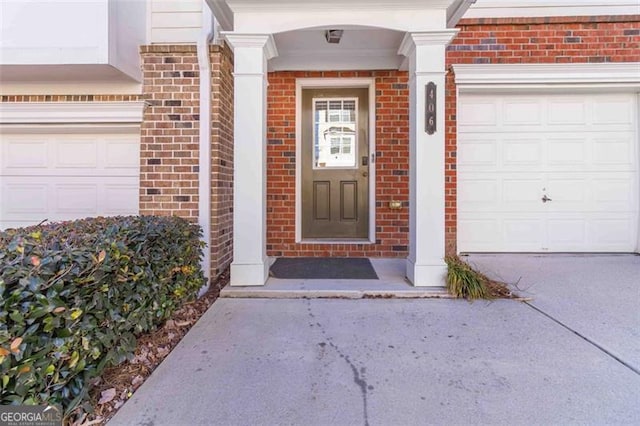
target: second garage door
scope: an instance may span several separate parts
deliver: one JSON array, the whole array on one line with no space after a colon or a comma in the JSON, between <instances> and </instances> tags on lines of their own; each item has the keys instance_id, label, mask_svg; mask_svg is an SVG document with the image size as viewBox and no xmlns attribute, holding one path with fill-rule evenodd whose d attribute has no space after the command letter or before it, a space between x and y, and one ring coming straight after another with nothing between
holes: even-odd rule
<instances>
[{"instance_id":1,"label":"second garage door","mask_svg":"<svg viewBox=\"0 0 640 426\"><path fill-rule=\"evenodd\" d=\"M577 94L569 95L536 93L523 95L466 94L460 95L458 111L458 250L462 252L634 252L638 243L638 184L637 99L635 94Z\"/></svg>"},{"instance_id":2,"label":"second garage door","mask_svg":"<svg viewBox=\"0 0 640 426\"><path fill-rule=\"evenodd\" d=\"M139 128L118 128L93 132L90 126L84 129L67 130L54 126L42 126L18 132L7 125L0 133L0 229L36 224L44 220L53 221L67 220L95 216L138 214L139 162Z\"/></svg>"}]
</instances>

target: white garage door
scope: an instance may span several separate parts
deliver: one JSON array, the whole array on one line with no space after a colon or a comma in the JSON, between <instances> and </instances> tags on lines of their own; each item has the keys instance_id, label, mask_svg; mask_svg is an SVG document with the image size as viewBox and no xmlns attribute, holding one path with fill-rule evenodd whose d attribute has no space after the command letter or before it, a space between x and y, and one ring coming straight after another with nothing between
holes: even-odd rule
<instances>
[{"instance_id":1,"label":"white garage door","mask_svg":"<svg viewBox=\"0 0 640 426\"><path fill-rule=\"evenodd\" d=\"M96 216L138 214L139 164L139 132L129 129L106 133L88 132L62 132L54 127L27 132L17 133L9 127L0 129L0 229L36 224L44 220L57 221Z\"/></svg>"},{"instance_id":2,"label":"white garage door","mask_svg":"<svg viewBox=\"0 0 640 426\"><path fill-rule=\"evenodd\" d=\"M458 251L597 252L633 252L638 242L638 185L637 98L631 94L591 94L569 95L536 94L522 95L480 95L462 94L459 100L458 121Z\"/></svg>"}]
</instances>

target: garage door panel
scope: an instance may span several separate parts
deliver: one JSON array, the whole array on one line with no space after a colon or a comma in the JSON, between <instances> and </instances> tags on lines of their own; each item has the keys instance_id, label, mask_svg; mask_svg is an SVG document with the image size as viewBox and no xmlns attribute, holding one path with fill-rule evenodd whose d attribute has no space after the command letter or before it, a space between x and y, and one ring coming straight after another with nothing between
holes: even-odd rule
<instances>
[{"instance_id":1,"label":"garage door panel","mask_svg":"<svg viewBox=\"0 0 640 426\"><path fill-rule=\"evenodd\" d=\"M592 124L609 127L616 125L633 125L635 121L634 116L634 101L632 97L628 96L603 96L598 99L598 101L593 103L593 109Z\"/></svg>"},{"instance_id":2,"label":"garage door panel","mask_svg":"<svg viewBox=\"0 0 640 426\"><path fill-rule=\"evenodd\" d=\"M32 212L43 214L47 212L48 208L48 184L44 183L24 183L7 181L3 178L2 203L1 210L3 218L8 216L11 217L17 217L23 214Z\"/></svg>"},{"instance_id":3,"label":"garage door panel","mask_svg":"<svg viewBox=\"0 0 640 426\"><path fill-rule=\"evenodd\" d=\"M464 240L460 242L471 250L479 251L494 250L498 250L491 244L496 240L501 241L501 222L494 217L489 217L485 218L478 218L468 219L460 218L458 222L460 236L463 235Z\"/></svg>"},{"instance_id":4,"label":"garage door panel","mask_svg":"<svg viewBox=\"0 0 640 426\"><path fill-rule=\"evenodd\" d=\"M630 132L620 132L616 133L610 132L601 135L597 135L593 137L592 149L593 153L593 163L595 167L602 166L606 168L612 168L606 166L625 166L624 170L632 170L634 166L634 158L637 158L635 153L633 139L634 135ZM614 170L620 170L620 167L615 167Z\"/></svg>"},{"instance_id":5,"label":"garage door panel","mask_svg":"<svg viewBox=\"0 0 640 426\"><path fill-rule=\"evenodd\" d=\"M561 98L557 99L550 99L547 104L547 122L551 127L571 125L581 125L583 126L587 124L587 110L586 99L578 98Z\"/></svg>"},{"instance_id":6,"label":"garage door panel","mask_svg":"<svg viewBox=\"0 0 640 426\"><path fill-rule=\"evenodd\" d=\"M517 176L513 177L508 175L503 178L502 187L502 205L497 209L505 212L514 211L525 211L534 212L541 210L540 201L540 190L542 183L542 179L534 177L532 178L527 178L524 176Z\"/></svg>"},{"instance_id":7,"label":"garage door panel","mask_svg":"<svg viewBox=\"0 0 640 426\"><path fill-rule=\"evenodd\" d=\"M463 178L459 178L459 182L463 182L459 186L458 196L465 206L474 211L491 210L495 210L495 206L499 204L499 183L497 178L486 177L481 179L471 180L467 180Z\"/></svg>"},{"instance_id":8,"label":"garage door panel","mask_svg":"<svg viewBox=\"0 0 640 426\"><path fill-rule=\"evenodd\" d=\"M78 168L95 169L98 165L98 141L85 138L77 138L74 140L57 140L53 146L55 150L55 154L56 162L50 167L53 169L74 169Z\"/></svg>"},{"instance_id":9,"label":"garage door panel","mask_svg":"<svg viewBox=\"0 0 640 426\"><path fill-rule=\"evenodd\" d=\"M114 184L106 185L103 200L104 204L102 208L104 214L111 215L122 215L131 214L131 212L137 212L138 208L138 199L139 191L137 182L133 182L128 184Z\"/></svg>"},{"instance_id":10,"label":"garage door panel","mask_svg":"<svg viewBox=\"0 0 640 426\"><path fill-rule=\"evenodd\" d=\"M102 215L125 215L138 213L139 193L139 133L97 133L67 134L52 128L52 133L24 134L0 134L0 201L0 229L35 224L45 220L54 221L67 220Z\"/></svg>"},{"instance_id":11,"label":"garage door panel","mask_svg":"<svg viewBox=\"0 0 640 426\"><path fill-rule=\"evenodd\" d=\"M546 146L547 158L547 163L550 168L563 168L569 166L573 166L577 165L581 167L588 161L587 152L587 137L581 137L580 138L572 137L559 138L553 137L548 137Z\"/></svg>"},{"instance_id":12,"label":"garage door panel","mask_svg":"<svg viewBox=\"0 0 640 426\"><path fill-rule=\"evenodd\" d=\"M482 99L474 98L460 105L459 117L458 126L488 126L495 127L497 124L497 104L495 101L488 99Z\"/></svg>"},{"instance_id":13,"label":"garage door panel","mask_svg":"<svg viewBox=\"0 0 640 426\"><path fill-rule=\"evenodd\" d=\"M493 171L496 169L497 159L497 151L495 142L490 138L488 139L474 138L472 139L465 139L464 142L466 148L464 152L459 152L458 164L463 165L466 170L486 170Z\"/></svg>"},{"instance_id":14,"label":"garage door panel","mask_svg":"<svg viewBox=\"0 0 640 426\"><path fill-rule=\"evenodd\" d=\"M129 169L137 172L139 168L139 147L137 143L133 143L129 140L108 140L105 145L105 153L104 158L105 162L104 167L107 169Z\"/></svg>"},{"instance_id":15,"label":"garage door panel","mask_svg":"<svg viewBox=\"0 0 640 426\"><path fill-rule=\"evenodd\" d=\"M542 166L542 160L543 156L542 149L542 140L537 138L518 139L516 135L505 135L497 142L500 144L502 153L502 165L505 170L512 168L516 170L531 169L536 170L540 170Z\"/></svg>"},{"instance_id":16,"label":"garage door panel","mask_svg":"<svg viewBox=\"0 0 640 426\"><path fill-rule=\"evenodd\" d=\"M615 251L615 247L626 246L633 244L635 235L631 230L637 230L633 220L628 217L616 217L614 214L607 217L595 217L590 221L588 230L593 244L598 251L606 251L611 250Z\"/></svg>"},{"instance_id":17,"label":"garage door panel","mask_svg":"<svg viewBox=\"0 0 640 426\"><path fill-rule=\"evenodd\" d=\"M554 95L546 93L513 95L477 94L460 96L458 136L458 249L466 251L635 251L637 244L639 191L638 187L637 100L632 94L602 94ZM496 115L495 125L487 126L494 111ZM479 118L464 116L471 113L480 114ZM544 195L553 200L543 203ZM473 105L469 108L464 107L467 102Z\"/></svg>"},{"instance_id":18,"label":"garage door panel","mask_svg":"<svg viewBox=\"0 0 640 426\"><path fill-rule=\"evenodd\" d=\"M591 203L591 199L587 185L588 178L584 176L563 176L556 178L548 178L545 185L542 195L545 195L552 200L548 201L544 207L544 211L568 210L571 211L584 211Z\"/></svg>"},{"instance_id":19,"label":"garage door panel","mask_svg":"<svg viewBox=\"0 0 640 426\"><path fill-rule=\"evenodd\" d=\"M99 195L99 188L98 184L82 184L60 183L53 183L51 190L54 195L55 204L53 212L65 214L81 214L88 215L97 214L97 202Z\"/></svg>"},{"instance_id":20,"label":"garage door panel","mask_svg":"<svg viewBox=\"0 0 640 426\"><path fill-rule=\"evenodd\" d=\"M633 212L637 208L638 202L638 193L634 191L634 183L631 176L624 178L625 177L593 180L592 187L593 198L595 202L594 205L598 206L597 210L606 212L617 211Z\"/></svg>"},{"instance_id":21,"label":"garage door panel","mask_svg":"<svg viewBox=\"0 0 640 426\"><path fill-rule=\"evenodd\" d=\"M139 172L139 144L137 135L100 135L92 137L91 135L39 135L9 135L3 136L2 143L4 150L0 174L6 176L137 176ZM41 140L48 137L48 140Z\"/></svg>"},{"instance_id":22,"label":"garage door panel","mask_svg":"<svg viewBox=\"0 0 640 426\"><path fill-rule=\"evenodd\" d=\"M581 216L577 217L570 217L547 220L547 240L546 245L553 248L557 251L571 251L578 250L587 243L587 228L588 222Z\"/></svg>"},{"instance_id":23,"label":"garage door panel","mask_svg":"<svg viewBox=\"0 0 640 426\"><path fill-rule=\"evenodd\" d=\"M500 124L506 127L513 126L532 125L539 126L542 122L542 105L540 101L536 99L510 99L506 98L500 106L501 116Z\"/></svg>"},{"instance_id":24,"label":"garage door panel","mask_svg":"<svg viewBox=\"0 0 640 426\"><path fill-rule=\"evenodd\" d=\"M33 168L46 169L48 166L48 146L43 140L34 140L31 138L23 138L13 135L3 136L2 149L2 157L1 169L7 171L14 170L19 172L25 169L35 169Z\"/></svg>"},{"instance_id":25,"label":"garage door panel","mask_svg":"<svg viewBox=\"0 0 640 426\"><path fill-rule=\"evenodd\" d=\"M512 246L517 250L522 251L539 250L544 240L543 235L545 230L543 221L536 217L527 218L525 217L508 217L502 221L503 244Z\"/></svg>"}]
</instances>

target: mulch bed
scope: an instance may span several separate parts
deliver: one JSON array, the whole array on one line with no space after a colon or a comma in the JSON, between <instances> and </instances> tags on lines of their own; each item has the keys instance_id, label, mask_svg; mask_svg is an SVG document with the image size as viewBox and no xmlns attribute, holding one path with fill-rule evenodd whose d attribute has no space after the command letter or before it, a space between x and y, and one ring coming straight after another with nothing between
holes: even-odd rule
<instances>
[{"instance_id":1,"label":"mulch bed","mask_svg":"<svg viewBox=\"0 0 640 426\"><path fill-rule=\"evenodd\" d=\"M218 298L220 291L229 281L229 274L228 269L212 284L207 292L200 298L181 307L173 315L162 327L151 333L139 337L136 351L132 360L107 369L94 385L90 393L90 401L95 411L89 414L83 414L78 418L72 419L67 423L71 426L78 426L101 425L105 424L142 384L214 302Z\"/></svg>"}]
</instances>

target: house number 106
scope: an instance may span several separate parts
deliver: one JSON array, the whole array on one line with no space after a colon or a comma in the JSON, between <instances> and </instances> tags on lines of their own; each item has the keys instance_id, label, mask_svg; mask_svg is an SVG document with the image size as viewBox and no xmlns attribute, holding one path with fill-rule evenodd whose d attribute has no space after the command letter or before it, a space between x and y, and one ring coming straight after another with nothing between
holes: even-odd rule
<instances>
[{"instance_id":1,"label":"house number 106","mask_svg":"<svg viewBox=\"0 0 640 426\"><path fill-rule=\"evenodd\" d=\"M425 119L425 130L427 134L432 135L436 132L436 84L432 82L429 82L426 87Z\"/></svg>"}]
</instances>

